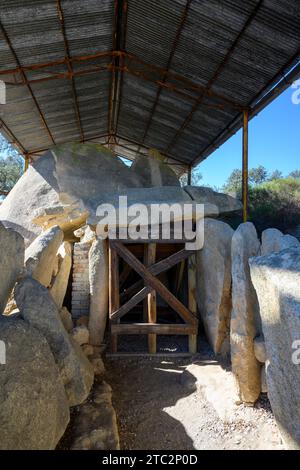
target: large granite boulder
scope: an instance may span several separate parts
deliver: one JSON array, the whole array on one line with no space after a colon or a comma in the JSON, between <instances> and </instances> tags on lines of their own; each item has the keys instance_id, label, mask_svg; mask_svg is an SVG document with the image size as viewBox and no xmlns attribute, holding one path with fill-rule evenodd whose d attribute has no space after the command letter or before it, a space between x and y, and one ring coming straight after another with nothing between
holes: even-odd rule
<instances>
[{"instance_id":1,"label":"large granite boulder","mask_svg":"<svg viewBox=\"0 0 300 470\"><path fill-rule=\"evenodd\" d=\"M88 143L83 144L75 143L69 143L55 146L34 162L20 179L6 198L0 208L0 219L4 224L22 234L26 241L26 246L36 238L41 232L41 227L46 228L57 224L66 232L76 229L84 223L88 214L86 207L90 205L94 206L96 202L101 202L101 196L109 191L117 191L132 187L143 187L142 180L106 148L98 144Z\"/></svg>"},{"instance_id":2,"label":"large granite boulder","mask_svg":"<svg viewBox=\"0 0 300 470\"><path fill-rule=\"evenodd\" d=\"M135 172L138 176L142 179L144 187L167 186L175 186L179 187L180 183L178 178L176 174L168 164L163 161L163 157L157 152L149 150L149 156L138 155L135 159L131 167L131 171Z\"/></svg>"},{"instance_id":3,"label":"large granite boulder","mask_svg":"<svg viewBox=\"0 0 300 470\"><path fill-rule=\"evenodd\" d=\"M22 273L24 265L24 250L25 250L23 238L16 232L12 230L7 230L0 222L0 265L1 263L0 272L0 315L3 313L11 292L19 275Z\"/></svg>"},{"instance_id":4,"label":"large granite boulder","mask_svg":"<svg viewBox=\"0 0 300 470\"><path fill-rule=\"evenodd\" d=\"M43 334L47 340L55 360L59 368L62 381L65 387L70 406L74 406L83 402L87 397L93 383L94 377L92 366L82 352L79 345L70 338L63 324L57 307L48 290L34 279L26 275L15 287L15 298L22 317L29 323Z\"/></svg>"},{"instance_id":5,"label":"large granite boulder","mask_svg":"<svg viewBox=\"0 0 300 470\"><path fill-rule=\"evenodd\" d=\"M205 210L206 216L215 216L219 214L215 203L218 198L218 205L228 212L228 201L226 210L219 200L221 196L211 190L206 190L207 196L199 198L191 196L179 187L178 179L172 169L158 159L150 156L145 164L143 156L130 168L126 165L109 150L99 144L87 143L69 143L54 146L41 157L36 160L19 180L0 207L0 220L8 227L12 227L24 236L26 247L43 231L57 225L63 230L66 240L74 239L73 232L87 222L92 225L96 225L98 220L96 214L98 206L104 203L112 203L117 206L119 195L127 195L129 204L141 203L145 204L156 203L177 203L194 202L205 203ZM229 196L222 196L232 202ZM194 190L199 193L199 187Z\"/></svg>"},{"instance_id":6,"label":"large granite boulder","mask_svg":"<svg viewBox=\"0 0 300 470\"><path fill-rule=\"evenodd\" d=\"M261 388L260 376L261 378L260 364L255 357L254 344L254 338L260 333L259 320L259 308L255 290L251 281L248 260L259 253L260 245L254 225L250 221L240 225L234 233L232 240L232 309L230 329L230 336L232 369L237 381L241 401L248 404L255 403L260 394Z\"/></svg>"},{"instance_id":7,"label":"large granite boulder","mask_svg":"<svg viewBox=\"0 0 300 470\"><path fill-rule=\"evenodd\" d=\"M88 326L90 334L90 343L93 345L100 345L103 341L108 313L108 251L107 242L98 238L93 243L89 252L89 273L90 295L90 303L89 322Z\"/></svg>"},{"instance_id":8,"label":"large granite boulder","mask_svg":"<svg viewBox=\"0 0 300 470\"><path fill-rule=\"evenodd\" d=\"M268 255L274 252L278 252L291 247L300 247L300 242L293 236L289 234L285 235L277 229L273 228L269 228L262 232L261 243L261 255L263 256Z\"/></svg>"},{"instance_id":9,"label":"large granite boulder","mask_svg":"<svg viewBox=\"0 0 300 470\"><path fill-rule=\"evenodd\" d=\"M34 241L25 251L25 266L27 274L30 275L47 288L50 284L54 270L55 272L57 260L56 261L57 252L63 240L63 232L57 225L40 234Z\"/></svg>"},{"instance_id":10,"label":"large granite boulder","mask_svg":"<svg viewBox=\"0 0 300 470\"><path fill-rule=\"evenodd\" d=\"M208 339L215 353L225 353L229 351L229 336L231 305L231 241L234 231L230 226L223 222L209 218L204 220L204 242L203 249L197 252L197 287L196 291L198 307L205 329Z\"/></svg>"},{"instance_id":11,"label":"large granite boulder","mask_svg":"<svg viewBox=\"0 0 300 470\"><path fill-rule=\"evenodd\" d=\"M198 203L209 203L217 206L220 215L224 214L224 215L242 210L242 203L237 199L229 195L215 191L208 187L189 186L185 186L184 189L190 196L192 200Z\"/></svg>"},{"instance_id":12,"label":"large granite boulder","mask_svg":"<svg viewBox=\"0 0 300 470\"><path fill-rule=\"evenodd\" d=\"M266 376L268 388L268 394L275 417L286 446L291 449L300 449L300 346L299 342L300 334L300 247L293 247L267 256L253 258L250 260L251 278L258 297L265 341L267 359L266 366Z\"/></svg>"},{"instance_id":13,"label":"large granite boulder","mask_svg":"<svg viewBox=\"0 0 300 470\"><path fill-rule=\"evenodd\" d=\"M118 193L109 192L104 195L102 199L103 207L98 206L90 207L90 215L87 222L93 226L98 224L98 229L101 228L101 224L106 227L107 222L102 224L103 217L106 213L106 204L112 205L115 209L117 224L120 226L126 226L124 216L119 217L121 213L127 216L127 226L132 221L139 217L141 226L148 224L156 218L155 214L161 209L168 209L161 211L162 216L159 222L169 224L170 220L182 220L186 205L193 210L195 216L197 203L190 198L190 197L182 188L173 186L161 186L163 187L139 188L134 188L123 190ZM218 208L214 205L210 203L204 203L201 207L203 210L203 216L208 217L218 217ZM174 213L171 209L172 205L176 209ZM103 234L102 230L97 234ZM142 211L139 210L142 204ZM122 199L119 199L121 195Z\"/></svg>"},{"instance_id":14,"label":"large granite boulder","mask_svg":"<svg viewBox=\"0 0 300 470\"><path fill-rule=\"evenodd\" d=\"M72 245L68 242L64 242L59 248L57 253L58 261L58 271L56 275L52 280L50 289L49 290L51 295L59 309L62 307L63 303L66 293L68 285L70 273L72 265Z\"/></svg>"},{"instance_id":15,"label":"large granite boulder","mask_svg":"<svg viewBox=\"0 0 300 470\"><path fill-rule=\"evenodd\" d=\"M0 315L0 337L6 347L6 364L0 365L0 415L1 429L0 450L41 450L54 449L65 431L69 420L69 409L68 402L58 369L46 340L40 332L19 317L12 316L8 318Z\"/></svg>"}]
</instances>

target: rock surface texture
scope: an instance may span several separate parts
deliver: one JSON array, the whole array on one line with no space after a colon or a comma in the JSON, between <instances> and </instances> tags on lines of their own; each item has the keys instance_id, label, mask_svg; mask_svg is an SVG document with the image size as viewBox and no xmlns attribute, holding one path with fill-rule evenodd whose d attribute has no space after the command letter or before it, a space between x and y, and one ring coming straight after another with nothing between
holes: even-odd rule
<instances>
[{"instance_id":1,"label":"rock surface texture","mask_svg":"<svg viewBox=\"0 0 300 470\"><path fill-rule=\"evenodd\" d=\"M6 364L0 364L0 415L1 429L0 450L41 450L54 449L65 431L69 420L69 411L68 402L58 369L46 340L35 328L18 317L13 316L9 318L0 316L0 337L6 346Z\"/></svg>"},{"instance_id":2,"label":"rock surface texture","mask_svg":"<svg viewBox=\"0 0 300 470\"><path fill-rule=\"evenodd\" d=\"M79 412L75 419L74 426L75 433L74 437L74 441L71 448L77 450L119 450L119 439L115 412L112 406L111 392L111 388L105 381L96 384L92 393L88 401L80 407Z\"/></svg>"},{"instance_id":3,"label":"rock surface texture","mask_svg":"<svg viewBox=\"0 0 300 470\"><path fill-rule=\"evenodd\" d=\"M56 262L57 264L56 255L58 250L63 240L63 231L58 226L54 226L36 238L32 244L25 250L25 266L27 274L31 276L46 287L50 286L51 281L54 270L57 269Z\"/></svg>"},{"instance_id":4,"label":"rock surface texture","mask_svg":"<svg viewBox=\"0 0 300 470\"><path fill-rule=\"evenodd\" d=\"M0 222L0 260L1 264L0 269L0 314L3 313L13 288L18 277L22 273L24 265L24 240L18 233L12 230L7 230Z\"/></svg>"},{"instance_id":5,"label":"rock surface texture","mask_svg":"<svg viewBox=\"0 0 300 470\"><path fill-rule=\"evenodd\" d=\"M83 144L75 143L69 143L55 146L34 162L19 180L0 207L0 220L8 227L15 229L25 238L27 247L41 232L41 227L48 228L54 225L59 225L64 232L71 231L83 225L88 214L88 208L96 206L101 203L103 195L110 191L116 192L131 187L143 187L142 180L106 148L98 144L87 143Z\"/></svg>"},{"instance_id":6,"label":"rock surface texture","mask_svg":"<svg viewBox=\"0 0 300 470\"><path fill-rule=\"evenodd\" d=\"M254 258L250 260L251 277L258 296L267 356L266 371L266 377L268 389L268 394L277 423L286 446L291 449L300 449L300 319L300 247L294 247L266 256Z\"/></svg>"},{"instance_id":7,"label":"rock surface texture","mask_svg":"<svg viewBox=\"0 0 300 470\"><path fill-rule=\"evenodd\" d=\"M75 342L76 341L81 347L81 345L89 343L89 331L87 327L83 325L79 326L77 326L71 330L71 336Z\"/></svg>"},{"instance_id":8,"label":"rock surface texture","mask_svg":"<svg viewBox=\"0 0 300 470\"><path fill-rule=\"evenodd\" d=\"M229 212L240 209L240 203L233 198L215 192L207 188L199 188L187 187L186 191L181 189L176 175L170 167L159 159L149 156L146 162L143 156L134 163L131 168L127 166L108 149L98 144L88 143L69 143L54 146L34 162L20 179L0 206L0 219L6 227L12 228L24 236L26 248L43 231L57 225L63 230L66 240L74 238L73 231L85 225L87 221L93 225L97 223L96 212L100 204L118 200L118 195L127 195L131 203L170 202L184 203L193 199L197 202L206 203L206 214L212 216L218 216L218 211L215 204L219 207L220 212ZM146 167L150 166L150 171L145 171Z\"/></svg>"},{"instance_id":9,"label":"rock surface texture","mask_svg":"<svg viewBox=\"0 0 300 470\"><path fill-rule=\"evenodd\" d=\"M242 209L242 203L237 199L230 196L226 194L217 192L208 187L189 186L185 186L184 189L196 203L209 203L217 206L220 215L243 210Z\"/></svg>"},{"instance_id":10,"label":"rock surface texture","mask_svg":"<svg viewBox=\"0 0 300 470\"><path fill-rule=\"evenodd\" d=\"M107 242L97 238L93 243L89 252L89 273L90 295L90 307L89 322L88 326L90 334L90 343L93 345L100 345L103 341L108 313L108 251Z\"/></svg>"},{"instance_id":11,"label":"rock surface texture","mask_svg":"<svg viewBox=\"0 0 300 470\"><path fill-rule=\"evenodd\" d=\"M134 172L142 179L144 187L165 186L180 186L179 180L175 173L170 166L166 163L164 163L163 158L158 154L155 155L154 153L150 151L148 156L143 156L141 155L137 156L132 165L130 169Z\"/></svg>"},{"instance_id":12,"label":"rock surface texture","mask_svg":"<svg viewBox=\"0 0 300 470\"><path fill-rule=\"evenodd\" d=\"M254 339L254 350L255 356L260 363L264 363L267 361L267 357L266 353L265 342L262 334Z\"/></svg>"},{"instance_id":13,"label":"rock surface texture","mask_svg":"<svg viewBox=\"0 0 300 470\"><path fill-rule=\"evenodd\" d=\"M59 311L60 317L63 324L67 332L71 332L71 331L73 328L74 327L71 313L70 313L66 307L62 307Z\"/></svg>"},{"instance_id":14,"label":"rock surface texture","mask_svg":"<svg viewBox=\"0 0 300 470\"><path fill-rule=\"evenodd\" d=\"M24 319L43 334L47 340L56 362L59 368L62 381L65 387L70 406L74 406L83 402L87 397L93 383L94 375L92 366L82 352L79 345L70 338L62 323L58 309L47 289L32 278L27 276L15 287L15 296L16 302Z\"/></svg>"},{"instance_id":15,"label":"rock surface texture","mask_svg":"<svg viewBox=\"0 0 300 470\"><path fill-rule=\"evenodd\" d=\"M262 232L261 255L263 256L268 255L274 252L278 252L291 247L300 247L300 243L294 236L290 235L285 235L277 229L273 228L269 228Z\"/></svg>"},{"instance_id":16,"label":"rock surface texture","mask_svg":"<svg viewBox=\"0 0 300 470\"><path fill-rule=\"evenodd\" d=\"M255 403L260 394L261 388L261 366L255 357L254 346L254 339L259 333L258 329L259 307L255 291L251 281L248 260L259 253L260 245L254 225L250 221L240 225L234 233L232 240L232 310L230 330L230 337L232 368L234 374L237 380L240 398L244 403L251 404Z\"/></svg>"},{"instance_id":17,"label":"rock surface texture","mask_svg":"<svg viewBox=\"0 0 300 470\"><path fill-rule=\"evenodd\" d=\"M52 297L59 309L63 306L63 302L65 297L68 285L72 264L72 245L68 242L64 242L59 248L57 253L58 261L58 271L54 278L51 282L50 291Z\"/></svg>"},{"instance_id":18,"label":"rock surface texture","mask_svg":"<svg viewBox=\"0 0 300 470\"><path fill-rule=\"evenodd\" d=\"M204 219L204 242L203 249L197 252L197 287L196 292L199 311L203 322L208 339L215 353L228 352L229 348L229 339L231 304L231 241L234 231L230 226L223 222L212 219Z\"/></svg>"}]
</instances>

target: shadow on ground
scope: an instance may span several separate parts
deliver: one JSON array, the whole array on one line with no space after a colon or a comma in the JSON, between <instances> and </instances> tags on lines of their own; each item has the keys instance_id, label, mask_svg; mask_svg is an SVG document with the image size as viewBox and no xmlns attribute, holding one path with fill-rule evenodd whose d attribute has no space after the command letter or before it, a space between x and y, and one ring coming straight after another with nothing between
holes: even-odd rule
<instances>
[{"instance_id":1,"label":"shadow on ground","mask_svg":"<svg viewBox=\"0 0 300 470\"><path fill-rule=\"evenodd\" d=\"M180 366L171 359L162 360L152 359L147 360L131 359L116 359L107 361L107 378L113 389L113 402L118 418L121 445L121 449L174 450L184 449L189 450L194 450L193 442L180 422L169 415L166 409L176 404L178 400L191 394L195 391L195 378L190 374L185 372L185 379L183 384L181 379L185 361L180 361Z\"/></svg>"}]
</instances>

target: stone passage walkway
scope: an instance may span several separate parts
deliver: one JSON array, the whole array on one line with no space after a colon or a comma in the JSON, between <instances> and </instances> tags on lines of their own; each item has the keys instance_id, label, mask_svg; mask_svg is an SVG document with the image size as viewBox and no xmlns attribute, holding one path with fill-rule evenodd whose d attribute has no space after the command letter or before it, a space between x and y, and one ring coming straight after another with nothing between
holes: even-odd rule
<instances>
[{"instance_id":1,"label":"stone passage walkway","mask_svg":"<svg viewBox=\"0 0 300 470\"><path fill-rule=\"evenodd\" d=\"M170 359L136 358L106 359L106 377L113 389L113 402L117 415L121 449L171 450L218 449L283 449L282 443L267 398L263 397L254 409L236 404L235 385L231 372L213 360L207 345L201 341L200 346L201 352L191 359L183 358Z\"/></svg>"}]
</instances>

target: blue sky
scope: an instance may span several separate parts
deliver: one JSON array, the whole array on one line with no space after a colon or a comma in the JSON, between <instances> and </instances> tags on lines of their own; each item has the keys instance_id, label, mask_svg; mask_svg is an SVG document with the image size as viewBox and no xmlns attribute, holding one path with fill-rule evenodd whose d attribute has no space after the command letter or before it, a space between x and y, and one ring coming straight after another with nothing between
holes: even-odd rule
<instances>
[{"instance_id":1,"label":"blue sky","mask_svg":"<svg viewBox=\"0 0 300 470\"><path fill-rule=\"evenodd\" d=\"M249 168L256 167L261 164L270 172L278 168L285 175L295 169L300 169L300 104L297 105L292 103L292 96L295 90L289 87L286 91L275 100L256 117L251 120L249 124ZM201 163L197 166L203 177L200 184L221 187L233 169L242 167L242 134L241 129L237 134L233 136L222 146Z\"/></svg>"}]
</instances>

